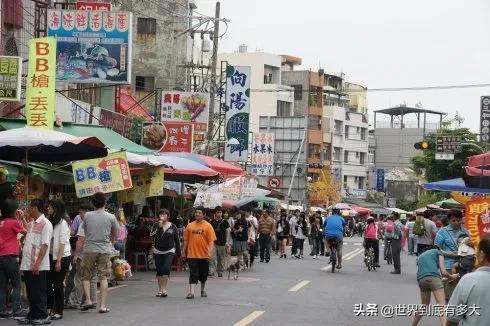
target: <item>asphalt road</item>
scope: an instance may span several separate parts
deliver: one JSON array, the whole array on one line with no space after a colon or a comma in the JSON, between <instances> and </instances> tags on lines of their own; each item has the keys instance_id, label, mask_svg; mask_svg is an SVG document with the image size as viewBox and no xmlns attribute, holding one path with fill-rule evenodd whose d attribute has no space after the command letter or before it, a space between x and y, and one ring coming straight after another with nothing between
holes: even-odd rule
<instances>
[{"instance_id":1,"label":"asphalt road","mask_svg":"<svg viewBox=\"0 0 490 326\"><path fill-rule=\"evenodd\" d=\"M187 288L187 272L172 273L168 298L155 298L156 289L153 272L143 272L135 273L133 279L124 282L118 287L111 289L109 296L110 313L104 315L94 312L84 313L76 311L65 311L64 319L60 321L53 321L52 325L119 325L160 325L164 324L205 326L210 325L342 325L409 325L412 317L404 316L389 318L381 317L381 307L385 305L389 315L393 305L419 304L420 300L415 275L415 258L402 253L402 275L390 275L391 267L382 262L382 268L370 273L362 264L361 238L345 239L343 269L338 273L333 274L324 268L328 265L328 258L323 257L317 261L308 256L301 260L291 259L280 259L274 255L270 263L256 263L253 269L241 273L238 281L216 278L210 279L207 286L208 298L197 297L193 300L186 300ZM379 316L356 316L354 312L355 304L363 304L365 309L368 304L377 304ZM434 317L425 317L419 325L438 325L438 320ZM16 321L2 320L1 325L16 325ZM310 253L307 245L304 253Z\"/></svg>"}]
</instances>

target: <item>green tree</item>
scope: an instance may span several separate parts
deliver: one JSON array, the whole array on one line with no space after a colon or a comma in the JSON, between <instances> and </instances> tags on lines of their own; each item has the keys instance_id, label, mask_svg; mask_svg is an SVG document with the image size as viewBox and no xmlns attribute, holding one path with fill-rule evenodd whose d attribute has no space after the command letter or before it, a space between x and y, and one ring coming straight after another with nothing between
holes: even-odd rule
<instances>
[{"instance_id":1,"label":"green tree","mask_svg":"<svg viewBox=\"0 0 490 326\"><path fill-rule=\"evenodd\" d=\"M430 204L433 204L446 198L447 194L441 192L429 191L425 191L419 198L417 203L416 204L416 208L421 208L425 207Z\"/></svg>"},{"instance_id":2,"label":"green tree","mask_svg":"<svg viewBox=\"0 0 490 326\"><path fill-rule=\"evenodd\" d=\"M443 129L436 133L428 135L425 139L429 144L429 148L425 150L421 150L421 153L413 158L412 159L413 168L416 173L420 175L425 175L425 179L429 182L437 181L461 177L463 167L466 163L468 158L473 155L479 154L479 151L474 146L462 146L462 152L455 154L454 160L448 161L435 159L436 145L436 136L459 136L462 143L470 143L477 144L477 136L469 131L467 128L459 128L457 129Z\"/></svg>"}]
</instances>

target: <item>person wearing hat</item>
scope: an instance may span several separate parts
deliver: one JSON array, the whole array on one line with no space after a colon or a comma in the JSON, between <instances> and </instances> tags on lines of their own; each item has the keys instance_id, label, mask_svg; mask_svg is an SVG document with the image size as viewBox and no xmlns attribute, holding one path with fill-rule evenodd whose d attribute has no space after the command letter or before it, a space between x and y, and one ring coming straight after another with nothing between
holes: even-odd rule
<instances>
[{"instance_id":1,"label":"person wearing hat","mask_svg":"<svg viewBox=\"0 0 490 326\"><path fill-rule=\"evenodd\" d=\"M371 216L369 216L367 220L367 224L365 229L364 232L364 247L367 249L371 247L374 251L374 263L375 267L380 267L379 262L379 248L378 231L378 227L375 222L375 219Z\"/></svg>"}]
</instances>

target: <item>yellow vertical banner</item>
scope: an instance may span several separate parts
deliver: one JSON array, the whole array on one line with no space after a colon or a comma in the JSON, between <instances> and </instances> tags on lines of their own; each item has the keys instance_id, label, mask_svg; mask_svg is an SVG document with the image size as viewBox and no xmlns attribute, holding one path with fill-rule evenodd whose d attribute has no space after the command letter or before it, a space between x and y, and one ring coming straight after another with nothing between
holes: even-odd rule
<instances>
[{"instance_id":1,"label":"yellow vertical banner","mask_svg":"<svg viewBox=\"0 0 490 326\"><path fill-rule=\"evenodd\" d=\"M25 106L27 123L27 127L46 128L53 129L55 118L55 96L56 74L56 39L53 37L47 37L33 39L29 41L29 50L28 73L26 89L26 102Z\"/></svg>"}]
</instances>

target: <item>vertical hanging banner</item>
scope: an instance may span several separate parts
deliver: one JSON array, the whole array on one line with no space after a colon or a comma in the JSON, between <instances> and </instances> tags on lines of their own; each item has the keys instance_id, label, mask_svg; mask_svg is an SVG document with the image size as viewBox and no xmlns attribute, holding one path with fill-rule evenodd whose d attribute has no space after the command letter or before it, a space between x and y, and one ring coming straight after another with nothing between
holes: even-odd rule
<instances>
[{"instance_id":1,"label":"vertical hanging banner","mask_svg":"<svg viewBox=\"0 0 490 326\"><path fill-rule=\"evenodd\" d=\"M224 157L225 161L244 162L248 161L249 122L250 102L250 88L251 68L246 66L232 66L228 65L226 71L226 102L223 107L225 114L225 129L226 137L228 142L225 148L225 152Z\"/></svg>"},{"instance_id":2,"label":"vertical hanging banner","mask_svg":"<svg viewBox=\"0 0 490 326\"><path fill-rule=\"evenodd\" d=\"M129 84L131 77L131 51L132 15L128 12L81 10L61 10L53 9L48 11L48 35L57 37L57 57L58 63L56 72L58 80L63 81L99 83L114 83Z\"/></svg>"},{"instance_id":3,"label":"vertical hanging banner","mask_svg":"<svg viewBox=\"0 0 490 326\"><path fill-rule=\"evenodd\" d=\"M56 59L56 41L54 37L47 37L33 39L29 41L29 51L28 74L26 84L26 99L25 106L27 125L29 127L49 128L53 129L54 125L55 111Z\"/></svg>"},{"instance_id":4,"label":"vertical hanging banner","mask_svg":"<svg viewBox=\"0 0 490 326\"><path fill-rule=\"evenodd\" d=\"M20 101L21 88L22 66L22 58L18 57L4 56L0 56L0 101Z\"/></svg>"},{"instance_id":5,"label":"vertical hanging banner","mask_svg":"<svg viewBox=\"0 0 490 326\"><path fill-rule=\"evenodd\" d=\"M251 162L252 174L259 176L272 176L274 172L274 133L253 133L252 155Z\"/></svg>"},{"instance_id":6,"label":"vertical hanging banner","mask_svg":"<svg viewBox=\"0 0 490 326\"><path fill-rule=\"evenodd\" d=\"M481 198L466 202L465 207L465 225L469 232L473 243L476 248L481 238L487 235L490 235L490 198Z\"/></svg>"},{"instance_id":7,"label":"vertical hanging banner","mask_svg":"<svg viewBox=\"0 0 490 326\"><path fill-rule=\"evenodd\" d=\"M484 142L490 142L490 96L482 96L481 99L481 108L480 123L480 127L481 141Z\"/></svg>"}]
</instances>

